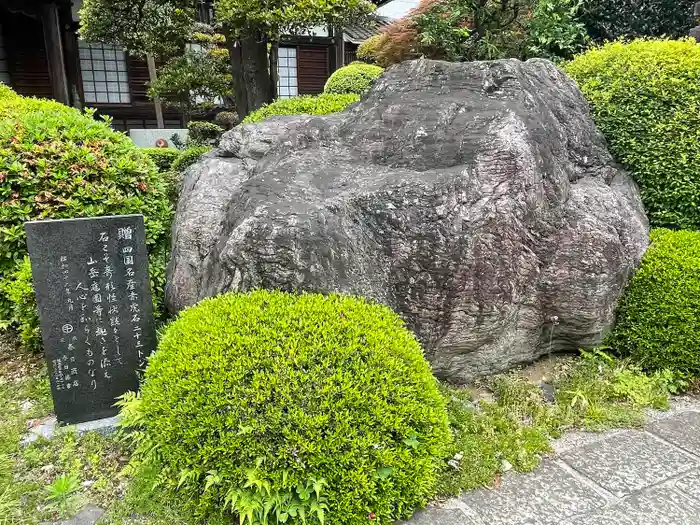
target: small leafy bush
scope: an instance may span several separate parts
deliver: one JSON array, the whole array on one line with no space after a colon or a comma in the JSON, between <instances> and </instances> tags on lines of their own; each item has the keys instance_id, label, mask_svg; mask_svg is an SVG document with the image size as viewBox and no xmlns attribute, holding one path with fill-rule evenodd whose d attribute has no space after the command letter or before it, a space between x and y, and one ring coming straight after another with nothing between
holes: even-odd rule
<instances>
[{"instance_id":1,"label":"small leafy bush","mask_svg":"<svg viewBox=\"0 0 700 525\"><path fill-rule=\"evenodd\" d=\"M419 345L398 316L385 307L356 298L333 295L296 295L258 290L249 294L225 294L184 311L165 331L158 349L148 362L141 397L128 396L123 400L122 420L136 446L134 458L143 468L156 465L165 484L184 492L183 499L190 499L200 515L239 514L241 523L301 523L366 524L372 512L381 523L408 516L433 494L442 459L450 440L445 403Z\"/></svg>"},{"instance_id":2,"label":"small leafy bush","mask_svg":"<svg viewBox=\"0 0 700 525\"><path fill-rule=\"evenodd\" d=\"M311 96L307 95L286 99L281 99L264 106L248 115L243 121L243 123L252 123L261 121L271 117L281 115L297 115L301 114L318 115L324 115L339 112L344 110L351 104L359 100L359 96L355 94L333 94L326 93L316 96Z\"/></svg>"},{"instance_id":3,"label":"small leafy bush","mask_svg":"<svg viewBox=\"0 0 700 525\"><path fill-rule=\"evenodd\" d=\"M700 369L700 232L657 230L652 232L652 243L644 258L640 267L632 279L618 307L618 320L610 339L610 344L616 351L630 356L644 367L652 369L670 369L679 372L698 375Z\"/></svg>"},{"instance_id":4,"label":"small leafy bush","mask_svg":"<svg viewBox=\"0 0 700 525\"><path fill-rule=\"evenodd\" d=\"M84 113L53 101L21 97L2 86L0 110L0 200L3 204L0 208L0 282L4 281L0 295L0 320L20 319L20 330L27 341L35 340L28 335L35 330L35 320L29 320L27 301L22 298L32 282L23 259L27 252L23 223L30 220L142 213L145 217L146 237L149 253L166 243L172 216L172 208L168 201L168 189L152 161L123 134L115 132L109 127L109 121L96 121L90 111ZM6 293L18 298L19 304L11 305ZM156 300L162 301L163 289L155 289Z\"/></svg>"},{"instance_id":5,"label":"small leafy bush","mask_svg":"<svg viewBox=\"0 0 700 525\"><path fill-rule=\"evenodd\" d=\"M622 38L655 37L664 37L678 38L687 36L690 29L694 25L693 10L696 0L582 0L582 21L593 39L600 42Z\"/></svg>"},{"instance_id":6,"label":"small leafy bush","mask_svg":"<svg viewBox=\"0 0 700 525\"><path fill-rule=\"evenodd\" d=\"M669 40L637 40L630 43L614 42L593 49L577 57L564 68L575 79L590 104L595 122L606 137L612 152L632 173L640 187L644 204L652 226L676 229L700 229L700 206L697 199L700 194L700 65L700 45L689 39L677 41Z\"/></svg>"},{"instance_id":7,"label":"small leafy bush","mask_svg":"<svg viewBox=\"0 0 700 525\"><path fill-rule=\"evenodd\" d=\"M180 152L176 149L170 148L144 148L143 151L154 163L160 172L164 173L170 170L171 166L175 159L179 156Z\"/></svg>"},{"instance_id":8,"label":"small leafy bush","mask_svg":"<svg viewBox=\"0 0 700 525\"><path fill-rule=\"evenodd\" d=\"M189 131L188 144L190 147L199 146L214 146L218 141L225 129L215 123L203 121L190 121L187 126Z\"/></svg>"},{"instance_id":9,"label":"small leafy bush","mask_svg":"<svg viewBox=\"0 0 700 525\"><path fill-rule=\"evenodd\" d=\"M236 112L226 111L222 111L216 114L215 123L225 129L230 129L236 126L240 122L240 118Z\"/></svg>"},{"instance_id":10,"label":"small leafy bush","mask_svg":"<svg viewBox=\"0 0 700 525\"><path fill-rule=\"evenodd\" d=\"M190 166L198 161L200 157L213 149L208 146L196 146L194 147L188 148L180 152L177 158L173 163L171 167L171 171L181 174Z\"/></svg>"},{"instance_id":11,"label":"small leafy bush","mask_svg":"<svg viewBox=\"0 0 700 525\"><path fill-rule=\"evenodd\" d=\"M352 94L361 95L370 89L374 81L385 71L381 67L361 62L354 62L339 69L332 74L325 84L324 93L341 94Z\"/></svg>"},{"instance_id":12,"label":"small leafy bush","mask_svg":"<svg viewBox=\"0 0 700 525\"><path fill-rule=\"evenodd\" d=\"M581 9L582 5L581 0L538 0L528 26L528 40L526 52L526 56L545 58L556 61L563 59L569 59L584 49L588 44L588 37L585 25L580 21Z\"/></svg>"},{"instance_id":13,"label":"small leafy bush","mask_svg":"<svg viewBox=\"0 0 700 525\"><path fill-rule=\"evenodd\" d=\"M25 347L31 351L41 351L41 335L32 280L32 272L29 257L25 257L18 266L15 272L0 282L0 291L9 300L10 308L9 321L18 328L19 335Z\"/></svg>"}]
</instances>

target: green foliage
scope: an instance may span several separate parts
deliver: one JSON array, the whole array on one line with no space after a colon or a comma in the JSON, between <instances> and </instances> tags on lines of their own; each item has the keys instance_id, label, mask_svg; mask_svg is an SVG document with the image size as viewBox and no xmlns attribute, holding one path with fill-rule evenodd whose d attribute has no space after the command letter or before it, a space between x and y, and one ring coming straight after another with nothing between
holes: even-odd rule
<instances>
[{"instance_id":1,"label":"green foliage","mask_svg":"<svg viewBox=\"0 0 700 525\"><path fill-rule=\"evenodd\" d=\"M0 208L0 280L7 278L27 253L23 223L28 220L142 213L145 217L146 241L150 251L166 237L170 227L172 210L167 199L167 190L152 161L124 135L110 130L109 123L93 120L91 111L85 114L56 102L16 96L0 105L0 200L4 203ZM0 310L0 318L6 319L9 313L6 302Z\"/></svg>"},{"instance_id":2,"label":"green foliage","mask_svg":"<svg viewBox=\"0 0 700 525\"><path fill-rule=\"evenodd\" d=\"M273 116L284 115L297 115L301 114L318 115L323 115L343 111L351 104L359 100L359 96L355 94L332 94L324 93L324 94L313 96L306 95L287 99L279 99L268 105L264 106L248 115L243 121L244 124L262 121Z\"/></svg>"},{"instance_id":3,"label":"green foliage","mask_svg":"<svg viewBox=\"0 0 700 525\"><path fill-rule=\"evenodd\" d=\"M373 65L367 64L360 62L354 62L335 71L330 77L325 84L324 93L343 94L351 93L352 94L361 95L370 89L375 80L383 73L383 68Z\"/></svg>"},{"instance_id":4,"label":"green foliage","mask_svg":"<svg viewBox=\"0 0 700 525\"><path fill-rule=\"evenodd\" d=\"M172 165L171 170L176 174L180 175L190 166L198 161L200 157L213 149L208 146L195 146L181 151L179 155Z\"/></svg>"},{"instance_id":5,"label":"green foliage","mask_svg":"<svg viewBox=\"0 0 700 525\"><path fill-rule=\"evenodd\" d=\"M583 0L582 21L587 28L589 34L595 41L599 42L621 38L656 37L666 36L672 38L685 37L694 25L693 14L695 0L645 0L641 2L637 0Z\"/></svg>"},{"instance_id":6,"label":"green foliage","mask_svg":"<svg viewBox=\"0 0 700 525\"><path fill-rule=\"evenodd\" d=\"M234 112L226 111L222 111L216 114L215 123L225 129L231 129L237 125L240 121L238 114Z\"/></svg>"},{"instance_id":7,"label":"green foliage","mask_svg":"<svg viewBox=\"0 0 700 525\"><path fill-rule=\"evenodd\" d=\"M144 148L143 151L154 163L158 169L159 172L164 173L170 170L171 166L175 159L179 156L180 152L178 150L171 148Z\"/></svg>"},{"instance_id":8,"label":"green foliage","mask_svg":"<svg viewBox=\"0 0 700 525\"><path fill-rule=\"evenodd\" d=\"M78 491L81 489L80 477L74 473L71 474L59 476L55 481L46 487L47 496L47 500L60 506L66 504L69 498Z\"/></svg>"},{"instance_id":9,"label":"green foliage","mask_svg":"<svg viewBox=\"0 0 700 525\"><path fill-rule=\"evenodd\" d=\"M620 427L641 426L644 420L643 408L669 409L669 394L676 393L686 385L677 375L667 370L646 374L637 366L628 361L613 358L601 349L582 354L582 358L566 361L561 368L552 370L548 383L555 393L554 402L546 402L540 387L514 372L485 380L494 400L473 402L469 391L444 386L451 429L454 437L450 452L440 477L438 493L446 498L484 485L490 485L504 472L512 468L517 471L529 471L537 466L542 456L550 451L550 440L560 436L564 430L578 428L597 431Z\"/></svg>"},{"instance_id":10,"label":"green foliage","mask_svg":"<svg viewBox=\"0 0 700 525\"><path fill-rule=\"evenodd\" d=\"M307 32L319 25L342 26L346 24L362 22L376 7L370 0L308 0L304 1L292 0L215 0L215 8L218 21L230 27L236 36L251 35L253 30L261 31L265 35L275 40L282 34L299 34Z\"/></svg>"},{"instance_id":11,"label":"green foliage","mask_svg":"<svg viewBox=\"0 0 700 525\"><path fill-rule=\"evenodd\" d=\"M217 124L211 122L197 121L190 121L187 126L189 131L188 142L189 146L214 146L218 141L225 130Z\"/></svg>"},{"instance_id":12,"label":"green foliage","mask_svg":"<svg viewBox=\"0 0 700 525\"><path fill-rule=\"evenodd\" d=\"M610 43L579 56L565 66L566 71L576 80L590 104L596 124L606 137L612 152L632 173L640 187L644 204L652 226L676 229L700 229L700 207L697 202L700 191L700 103L700 46L690 39L677 41L669 40L639 40L626 44L619 42Z\"/></svg>"},{"instance_id":13,"label":"green foliage","mask_svg":"<svg viewBox=\"0 0 700 525\"><path fill-rule=\"evenodd\" d=\"M42 344L41 335L32 280L32 272L29 257L25 257L12 274L0 282L0 292L9 300L10 310L9 321L17 328L23 344L27 349L37 352L41 350Z\"/></svg>"},{"instance_id":14,"label":"green foliage","mask_svg":"<svg viewBox=\"0 0 700 525\"><path fill-rule=\"evenodd\" d=\"M187 40L197 45L169 59L166 64L159 69L157 79L149 84L149 96L153 98L158 97L169 105L178 107L188 119L197 108L204 106L215 107L221 105L229 105L227 101L232 95L232 80L228 50L224 47L225 38L204 24L195 24Z\"/></svg>"},{"instance_id":15,"label":"green foliage","mask_svg":"<svg viewBox=\"0 0 700 525\"><path fill-rule=\"evenodd\" d=\"M184 311L167 329L147 368L141 398L126 399L122 414L135 444L136 467L152 464L161 471L161 482L182 492L180 498L191 502L203 516L232 510L249 523L366 523L370 511L382 522L407 516L433 494L440 461L450 440L444 402L416 339L387 307L345 296L293 295L278 292L258 291L247 294L225 294Z\"/></svg>"},{"instance_id":16,"label":"green foliage","mask_svg":"<svg viewBox=\"0 0 700 525\"><path fill-rule=\"evenodd\" d=\"M528 26L528 42L526 52L527 57L536 57L547 58L552 60L569 59L584 49L588 43L588 36L584 24L579 21L582 3L583 0L539 0L535 8Z\"/></svg>"},{"instance_id":17,"label":"green foliage","mask_svg":"<svg viewBox=\"0 0 700 525\"><path fill-rule=\"evenodd\" d=\"M645 256L640 267L632 279L618 307L618 319L609 343L616 351L630 356L645 368L656 369L668 368L680 372L697 375L700 371L700 294L700 232L657 230L652 232L652 244Z\"/></svg>"},{"instance_id":18,"label":"green foliage","mask_svg":"<svg viewBox=\"0 0 700 525\"><path fill-rule=\"evenodd\" d=\"M365 60L370 54L378 65L385 66L418 57L456 61L486 60L513 57L522 57L527 38L526 32L532 0L422 0L417 8L408 14L405 18L394 21L382 34L371 40L362 50L361 55Z\"/></svg>"}]
</instances>

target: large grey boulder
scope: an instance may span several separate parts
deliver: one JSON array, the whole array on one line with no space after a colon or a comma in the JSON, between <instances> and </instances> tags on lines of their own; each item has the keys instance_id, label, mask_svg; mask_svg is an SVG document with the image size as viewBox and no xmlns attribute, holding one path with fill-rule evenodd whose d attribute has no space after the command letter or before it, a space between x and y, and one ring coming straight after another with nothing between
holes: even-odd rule
<instances>
[{"instance_id":1,"label":"large grey boulder","mask_svg":"<svg viewBox=\"0 0 700 525\"><path fill-rule=\"evenodd\" d=\"M597 345L613 321L616 303L627 280L648 246L648 226L636 185L614 163L574 81L545 60L450 63L420 60L402 64L389 70L359 104L344 113L326 117L286 117L238 127L225 134L218 150L192 167L185 176L173 231L173 254L168 275L167 302L173 312L221 292L259 287L327 292L336 291L370 297L395 309L419 337L437 375L457 381L496 372L554 351Z\"/></svg>"}]
</instances>

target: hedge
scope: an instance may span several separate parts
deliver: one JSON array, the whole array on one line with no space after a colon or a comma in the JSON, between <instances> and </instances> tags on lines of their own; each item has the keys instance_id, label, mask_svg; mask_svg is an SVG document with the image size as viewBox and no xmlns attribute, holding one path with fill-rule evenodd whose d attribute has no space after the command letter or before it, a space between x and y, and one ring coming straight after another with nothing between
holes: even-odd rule
<instances>
[{"instance_id":1,"label":"hedge","mask_svg":"<svg viewBox=\"0 0 700 525\"><path fill-rule=\"evenodd\" d=\"M144 148L143 151L154 163L160 172L164 173L170 170L172 164L180 154L179 150L172 148Z\"/></svg>"},{"instance_id":2,"label":"hedge","mask_svg":"<svg viewBox=\"0 0 700 525\"><path fill-rule=\"evenodd\" d=\"M700 110L700 45L689 39L677 41L671 40L637 40L630 43L614 42L595 48L576 58L565 66L566 71L575 79L589 102L596 124L606 137L613 155L630 170L640 187L645 208L653 226L675 229L700 229Z\"/></svg>"},{"instance_id":3,"label":"hedge","mask_svg":"<svg viewBox=\"0 0 700 525\"><path fill-rule=\"evenodd\" d=\"M346 94L349 93L360 95L368 91L374 82L385 71L381 67L361 62L354 62L335 71L330 77L325 84L324 93Z\"/></svg>"},{"instance_id":4,"label":"hedge","mask_svg":"<svg viewBox=\"0 0 700 525\"><path fill-rule=\"evenodd\" d=\"M618 321L608 343L618 351L631 356L645 367L653 369L669 369L697 375L700 371L700 232L676 231L658 229L651 232L652 244L645 256L640 267L632 279L618 307Z\"/></svg>"},{"instance_id":5,"label":"hedge","mask_svg":"<svg viewBox=\"0 0 700 525\"><path fill-rule=\"evenodd\" d=\"M286 99L279 99L249 114L243 121L243 123L252 123L264 120L273 116L284 115L297 115L301 114L318 115L323 115L343 111L351 104L359 100L359 95L353 94L325 94L314 96L307 95Z\"/></svg>"},{"instance_id":6,"label":"hedge","mask_svg":"<svg viewBox=\"0 0 700 525\"><path fill-rule=\"evenodd\" d=\"M149 361L140 399L127 404L123 412L127 426L136 422L137 459L162 471L167 485L180 487L182 499L191 501L200 517L227 512L250 518L251 523L263 523L262 514L269 512L271 523L303 523L323 523L365 525L372 513L381 524L409 515L432 495L442 460L451 439L444 400L418 343L397 315L387 308L361 299L336 295L293 295L279 292L257 291L247 294L228 294L209 299L187 310L165 330L158 349Z\"/></svg>"},{"instance_id":7,"label":"hedge","mask_svg":"<svg viewBox=\"0 0 700 525\"><path fill-rule=\"evenodd\" d=\"M20 267L27 252L23 223L30 220L142 213L145 217L146 237L149 253L162 250L167 241L173 211L167 199L168 190L152 161L123 134L112 130L108 122L95 120L91 110L84 113L53 101L20 97L4 86L0 86L0 200L3 204L0 208L0 281L4 281L2 288L6 290L18 279L26 279L27 275ZM162 264L160 258L152 263L157 284L154 289L156 307L162 302L164 275L157 270ZM6 295L0 292L0 320L16 319ZM27 318L20 321L22 331L35 322L35 313L30 309L32 319Z\"/></svg>"}]
</instances>

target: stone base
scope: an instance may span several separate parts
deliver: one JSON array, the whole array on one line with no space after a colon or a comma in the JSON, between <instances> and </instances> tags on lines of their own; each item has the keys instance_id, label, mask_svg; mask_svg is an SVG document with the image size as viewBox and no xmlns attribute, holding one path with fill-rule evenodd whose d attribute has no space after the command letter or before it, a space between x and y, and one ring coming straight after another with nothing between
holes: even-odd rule
<instances>
[{"instance_id":1,"label":"stone base","mask_svg":"<svg viewBox=\"0 0 700 525\"><path fill-rule=\"evenodd\" d=\"M74 425L60 426L55 416L51 416L40 424L29 429L28 433L22 439L21 443L24 447L40 438L48 439L52 439L57 432L62 430L75 431L78 435L82 435L88 432L95 431L107 436L117 430L118 416L85 422Z\"/></svg>"}]
</instances>

